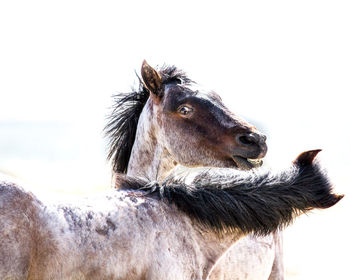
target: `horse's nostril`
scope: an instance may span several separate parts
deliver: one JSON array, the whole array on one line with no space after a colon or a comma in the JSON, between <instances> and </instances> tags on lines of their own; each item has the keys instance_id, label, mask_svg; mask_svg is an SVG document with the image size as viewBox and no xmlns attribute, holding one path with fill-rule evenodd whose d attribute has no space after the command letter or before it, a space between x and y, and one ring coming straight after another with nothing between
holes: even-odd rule
<instances>
[{"instance_id":1,"label":"horse's nostril","mask_svg":"<svg viewBox=\"0 0 350 280\"><path fill-rule=\"evenodd\" d=\"M238 145L238 149L240 149L243 157L250 158L260 158L265 156L267 151L266 138L266 136L262 134L253 132L253 133L240 134L236 136L236 142Z\"/></svg>"},{"instance_id":2,"label":"horse's nostril","mask_svg":"<svg viewBox=\"0 0 350 280\"><path fill-rule=\"evenodd\" d=\"M259 142L258 141L253 135L241 135L243 136L239 136L238 139L239 142L244 145L255 145Z\"/></svg>"}]
</instances>

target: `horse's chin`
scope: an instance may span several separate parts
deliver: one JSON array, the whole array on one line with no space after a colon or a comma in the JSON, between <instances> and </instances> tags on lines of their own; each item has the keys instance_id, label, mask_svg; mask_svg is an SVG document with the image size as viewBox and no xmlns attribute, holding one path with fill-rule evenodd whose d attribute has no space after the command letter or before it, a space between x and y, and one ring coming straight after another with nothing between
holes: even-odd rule
<instances>
[{"instance_id":1,"label":"horse's chin","mask_svg":"<svg viewBox=\"0 0 350 280\"><path fill-rule=\"evenodd\" d=\"M246 158L239 156L232 156L232 160L235 168L237 168L243 170L248 170L259 167L263 164L263 161L260 159L252 159Z\"/></svg>"}]
</instances>

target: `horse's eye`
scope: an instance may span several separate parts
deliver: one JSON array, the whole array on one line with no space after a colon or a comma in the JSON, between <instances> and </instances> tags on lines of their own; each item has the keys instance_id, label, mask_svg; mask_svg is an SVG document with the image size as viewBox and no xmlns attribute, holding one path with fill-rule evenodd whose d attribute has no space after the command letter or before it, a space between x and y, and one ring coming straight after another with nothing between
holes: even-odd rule
<instances>
[{"instance_id":1,"label":"horse's eye","mask_svg":"<svg viewBox=\"0 0 350 280\"><path fill-rule=\"evenodd\" d=\"M194 111L193 110L191 107L187 106L181 106L178 110L180 114L186 116Z\"/></svg>"},{"instance_id":2,"label":"horse's eye","mask_svg":"<svg viewBox=\"0 0 350 280\"><path fill-rule=\"evenodd\" d=\"M187 115L191 113L193 110L191 107L187 106L181 106L178 111L179 111L179 113L183 115Z\"/></svg>"}]
</instances>

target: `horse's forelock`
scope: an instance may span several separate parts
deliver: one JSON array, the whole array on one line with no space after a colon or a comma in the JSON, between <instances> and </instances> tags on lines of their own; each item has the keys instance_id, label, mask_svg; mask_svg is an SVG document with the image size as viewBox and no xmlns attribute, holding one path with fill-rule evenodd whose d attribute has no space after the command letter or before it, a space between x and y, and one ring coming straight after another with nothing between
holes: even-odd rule
<instances>
[{"instance_id":1,"label":"horse's forelock","mask_svg":"<svg viewBox=\"0 0 350 280\"><path fill-rule=\"evenodd\" d=\"M189 79L187 75L183 70L179 69L175 66L174 66L165 65L161 67L160 72L160 73L162 77L162 82L163 84L167 84L175 82L183 84L190 84L194 82L190 79Z\"/></svg>"}]
</instances>

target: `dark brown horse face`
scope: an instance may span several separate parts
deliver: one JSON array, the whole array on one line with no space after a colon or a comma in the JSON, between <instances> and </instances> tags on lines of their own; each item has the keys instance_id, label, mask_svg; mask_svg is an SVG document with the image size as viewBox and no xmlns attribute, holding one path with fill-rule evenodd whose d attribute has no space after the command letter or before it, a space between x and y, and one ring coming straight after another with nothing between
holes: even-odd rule
<instances>
[{"instance_id":1,"label":"dark brown horse face","mask_svg":"<svg viewBox=\"0 0 350 280\"><path fill-rule=\"evenodd\" d=\"M207 166L219 166L230 167L235 166L241 168L247 169L259 164L259 161L253 161L248 159L259 159L265 156L267 149L265 141L266 137L258 132L255 128L232 113L223 105L219 97L213 93L206 93L188 88L184 86L174 84L165 86L163 101L158 105L162 107L158 116L161 122L167 149L180 163L190 166L202 165Z\"/></svg>"},{"instance_id":2,"label":"dark brown horse face","mask_svg":"<svg viewBox=\"0 0 350 280\"><path fill-rule=\"evenodd\" d=\"M180 83L180 81L175 81L167 84L163 84L157 79L162 76L158 73L156 77L153 72L152 79L147 79L147 74L142 73L143 78L151 93L150 97L152 98L154 116L159 127L162 133L162 138L157 141L162 141L169 152L180 164L193 167L198 166L233 167L237 167L243 169L248 169L261 165L261 160L267 152L266 137L257 131L256 128L246 122L228 110L223 104L219 96L213 92L207 92L200 90L194 88L195 84L191 83Z\"/></svg>"}]
</instances>

